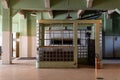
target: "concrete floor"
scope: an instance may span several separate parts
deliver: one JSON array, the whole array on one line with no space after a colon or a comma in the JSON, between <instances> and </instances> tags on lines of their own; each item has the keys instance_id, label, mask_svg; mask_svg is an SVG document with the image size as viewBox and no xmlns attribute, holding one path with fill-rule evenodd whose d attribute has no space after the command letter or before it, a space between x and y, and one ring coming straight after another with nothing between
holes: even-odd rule
<instances>
[{"instance_id":1,"label":"concrete floor","mask_svg":"<svg viewBox=\"0 0 120 80\"><path fill-rule=\"evenodd\" d=\"M87 68L71 69L36 69L35 65L35 61L33 60L13 60L13 64L11 65L0 65L0 80L95 80L95 70L92 68Z\"/></svg>"},{"instance_id":2,"label":"concrete floor","mask_svg":"<svg viewBox=\"0 0 120 80\"><path fill-rule=\"evenodd\" d=\"M104 69L102 69L98 70L98 76L104 78L104 80L120 80L120 64L113 64L115 65L109 64L105 64L104 67Z\"/></svg>"},{"instance_id":3,"label":"concrete floor","mask_svg":"<svg viewBox=\"0 0 120 80\"><path fill-rule=\"evenodd\" d=\"M105 79L103 80L120 80L120 60L103 60L104 66L104 68L103 69L99 69L97 72L98 77L101 77Z\"/></svg>"},{"instance_id":4,"label":"concrete floor","mask_svg":"<svg viewBox=\"0 0 120 80\"><path fill-rule=\"evenodd\" d=\"M1 65L0 63L0 80L101 80L103 79L95 79L96 75L98 77L104 78L103 80L120 80L120 64L113 64L115 65L108 63L110 64L105 63L104 65L104 69L94 70L96 69L90 68L84 68L82 67L78 69L36 69L35 64L35 60L13 60L13 64L11 65Z\"/></svg>"}]
</instances>

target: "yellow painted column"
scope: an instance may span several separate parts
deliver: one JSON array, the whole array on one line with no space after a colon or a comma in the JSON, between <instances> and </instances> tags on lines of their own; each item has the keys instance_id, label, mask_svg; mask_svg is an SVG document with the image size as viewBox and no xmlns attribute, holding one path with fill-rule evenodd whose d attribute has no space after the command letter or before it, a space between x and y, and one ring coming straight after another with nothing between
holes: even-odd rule
<instances>
[{"instance_id":1,"label":"yellow painted column","mask_svg":"<svg viewBox=\"0 0 120 80\"><path fill-rule=\"evenodd\" d=\"M100 34L99 36L100 32L100 26L101 28L100 23L96 23L96 26L95 31L96 29L95 34L95 46L96 50L95 48L96 58L96 63L95 61L96 65L96 69L97 68L99 69L103 67L102 58L102 53L100 51Z\"/></svg>"},{"instance_id":2,"label":"yellow painted column","mask_svg":"<svg viewBox=\"0 0 120 80\"><path fill-rule=\"evenodd\" d=\"M77 68L78 65L78 49L77 44L78 46L77 39L78 41L78 37L77 33L78 35L77 29L78 23L74 23L73 26L73 28L74 32L73 30L74 34L73 41L74 45L73 43L74 49L74 66L75 64Z\"/></svg>"}]
</instances>

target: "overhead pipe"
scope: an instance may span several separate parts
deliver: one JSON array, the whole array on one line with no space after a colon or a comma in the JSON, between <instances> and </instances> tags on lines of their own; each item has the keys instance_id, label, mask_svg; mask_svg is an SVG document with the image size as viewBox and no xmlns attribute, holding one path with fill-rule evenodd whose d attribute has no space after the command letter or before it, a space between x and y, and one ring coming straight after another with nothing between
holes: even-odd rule
<instances>
[{"instance_id":1,"label":"overhead pipe","mask_svg":"<svg viewBox=\"0 0 120 80\"><path fill-rule=\"evenodd\" d=\"M78 20L81 19L79 20L88 19L95 19L99 17L99 15L100 17L102 13L96 13L94 14L93 14L89 16L79 18Z\"/></svg>"}]
</instances>

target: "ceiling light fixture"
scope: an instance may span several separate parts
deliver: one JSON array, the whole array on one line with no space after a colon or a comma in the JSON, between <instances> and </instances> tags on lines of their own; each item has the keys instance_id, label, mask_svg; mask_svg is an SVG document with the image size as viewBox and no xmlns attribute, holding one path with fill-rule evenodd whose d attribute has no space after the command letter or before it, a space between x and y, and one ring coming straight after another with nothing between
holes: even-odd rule
<instances>
[{"instance_id":1,"label":"ceiling light fixture","mask_svg":"<svg viewBox=\"0 0 120 80\"><path fill-rule=\"evenodd\" d=\"M66 19L71 20L72 20L72 18L70 14L69 7L69 0L67 0L68 11L68 15L67 15Z\"/></svg>"},{"instance_id":2,"label":"ceiling light fixture","mask_svg":"<svg viewBox=\"0 0 120 80\"><path fill-rule=\"evenodd\" d=\"M30 15L33 16L37 16L36 11L32 11Z\"/></svg>"},{"instance_id":3,"label":"ceiling light fixture","mask_svg":"<svg viewBox=\"0 0 120 80\"><path fill-rule=\"evenodd\" d=\"M37 16L35 12L33 12L29 15L33 16Z\"/></svg>"}]
</instances>

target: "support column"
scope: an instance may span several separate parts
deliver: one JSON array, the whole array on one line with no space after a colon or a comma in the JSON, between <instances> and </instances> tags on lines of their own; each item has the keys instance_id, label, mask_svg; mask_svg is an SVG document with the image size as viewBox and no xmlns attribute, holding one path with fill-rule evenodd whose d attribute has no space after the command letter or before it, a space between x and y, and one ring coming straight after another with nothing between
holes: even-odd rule
<instances>
[{"instance_id":1,"label":"support column","mask_svg":"<svg viewBox=\"0 0 120 80\"><path fill-rule=\"evenodd\" d=\"M0 2L0 46L2 46L2 4ZM0 51L0 53L1 53L1 52Z\"/></svg>"},{"instance_id":2,"label":"support column","mask_svg":"<svg viewBox=\"0 0 120 80\"><path fill-rule=\"evenodd\" d=\"M2 9L2 64L11 64L12 62L12 23L11 10L10 8L6 9Z\"/></svg>"},{"instance_id":3,"label":"support column","mask_svg":"<svg viewBox=\"0 0 120 80\"><path fill-rule=\"evenodd\" d=\"M28 47L27 45L29 44L27 42L28 38L26 37L27 33L27 19L23 17L25 16L23 15L21 15L20 18L20 23L19 21L20 25L19 24L20 28L20 57L27 57L28 55L28 49L27 51Z\"/></svg>"},{"instance_id":4,"label":"support column","mask_svg":"<svg viewBox=\"0 0 120 80\"><path fill-rule=\"evenodd\" d=\"M32 13L28 13L27 16L27 26L28 36L27 34L28 40L28 57L36 57L36 16L31 16L30 14Z\"/></svg>"},{"instance_id":5,"label":"support column","mask_svg":"<svg viewBox=\"0 0 120 80\"><path fill-rule=\"evenodd\" d=\"M27 18L22 18L20 21L21 25L20 32L21 36L20 34L20 57L36 57L36 16L31 16L30 14L32 13L25 13L26 17Z\"/></svg>"},{"instance_id":6,"label":"support column","mask_svg":"<svg viewBox=\"0 0 120 80\"><path fill-rule=\"evenodd\" d=\"M95 47L96 59L95 61L96 65L97 70L98 69L103 68L102 57L102 53L100 51L100 34L99 36L100 32L100 23L96 23L96 26L95 31L96 29L95 34Z\"/></svg>"}]
</instances>

